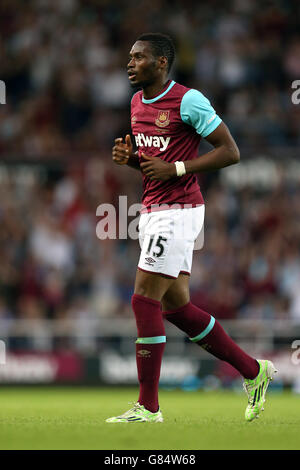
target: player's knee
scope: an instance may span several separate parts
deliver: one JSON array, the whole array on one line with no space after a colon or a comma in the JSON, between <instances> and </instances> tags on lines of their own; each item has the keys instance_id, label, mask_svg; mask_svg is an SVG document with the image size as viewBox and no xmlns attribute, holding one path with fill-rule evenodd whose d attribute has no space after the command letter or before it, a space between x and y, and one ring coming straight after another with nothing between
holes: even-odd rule
<instances>
[{"instance_id":1,"label":"player's knee","mask_svg":"<svg viewBox=\"0 0 300 470\"><path fill-rule=\"evenodd\" d=\"M138 286L137 284L134 291L135 294L140 295L145 297L149 296L149 295L151 292L149 288L149 284L148 287L146 282L139 282Z\"/></svg>"},{"instance_id":2,"label":"player's knee","mask_svg":"<svg viewBox=\"0 0 300 470\"><path fill-rule=\"evenodd\" d=\"M170 281L154 274L145 273L139 270L137 273L135 285L134 294L142 296L154 300L161 301L162 296L164 295L168 287Z\"/></svg>"}]
</instances>

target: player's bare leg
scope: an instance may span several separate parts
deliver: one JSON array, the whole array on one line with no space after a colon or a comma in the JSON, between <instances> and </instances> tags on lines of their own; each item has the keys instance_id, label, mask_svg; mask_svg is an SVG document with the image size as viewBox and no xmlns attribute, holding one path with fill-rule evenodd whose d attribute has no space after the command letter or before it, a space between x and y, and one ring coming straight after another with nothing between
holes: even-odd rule
<instances>
[{"instance_id":1,"label":"player's bare leg","mask_svg":"<svg viewBox=\"0 0 300 470\"><path fill-rule=\"evenodd\" d=\"M169 289L177 280L166 276L154 273L147 272L137 269L134 290L134 294L144 296L149 298L160 302L165 294Z\"/></svg>"},{"instance_id":2,"label":"player's bare leg","mask_svg":"<svg viewBox=\"0 0 300 470\"><path fill-rule=\"evenodd\" d=\"M176 280L170 285L168 289L165 293L162 299L162 307L163 311L167 311L176 309L181 307L187 304L190 300L189 282L190 276L187 274L180 274Z\"/></svg>"}]
</instances>

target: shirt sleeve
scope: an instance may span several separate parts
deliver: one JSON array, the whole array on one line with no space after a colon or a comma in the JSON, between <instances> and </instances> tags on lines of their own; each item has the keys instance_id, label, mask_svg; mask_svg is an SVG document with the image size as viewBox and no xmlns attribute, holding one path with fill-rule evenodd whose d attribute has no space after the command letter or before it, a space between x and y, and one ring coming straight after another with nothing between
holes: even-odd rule
<instances>
[{"instance_id":1,"label":"shirt sleeve","mask_svg":"<svg viewBox=\"0 0 300 470\"><path fill-rule=\"evenodd\" d=\"M214 109L211 105L209 100L199 91L194 89L190 89L190 90L186 92L182 99L180 109L180 113L182 121L187 124L193 126L198 134L205 138L217 128L222 121L216 113Z\"/></svg>"}]
</instances>

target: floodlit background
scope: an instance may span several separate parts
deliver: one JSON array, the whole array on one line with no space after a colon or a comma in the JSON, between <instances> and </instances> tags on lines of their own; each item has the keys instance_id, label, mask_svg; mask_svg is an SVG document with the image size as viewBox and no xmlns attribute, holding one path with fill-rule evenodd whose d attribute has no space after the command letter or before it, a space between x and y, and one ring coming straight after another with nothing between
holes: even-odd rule
<instances>
[{"instance_id":1,"label":"floodlit background","mask_svg":"<svg viewBox=\"0 0 300 470\"><path fill-rule=\"evenodd\" d=\"M292 83L300 78L299 0L242 0L198 2L189 0L113 1L101 0L1 0L0 27L1 78L6 84L6 105L0 105L0 337L6 346L6 365L0 365L0 383L45 383L136 384L134 345L136 331L130 304L139 252L139 242L131 240L99 240L96 235L97 206L111 202L119 212L119 195L127 195L128 206L141 201L141 181L139 172L112 164L111 149L115 138L130 132L129 107L132 94L126 72L128 53L137 36L143 32L157 31L169 33L176 43L177 59L171 77L184 85L201 90L209 99L236 139L241 153L241 164L218 172L200 174L199 180L206 203L205 243L204 250L195 252L191 282L192 301L218 318L227 331L250 353L258 357L273 358L281 371L276 383L279 390L285 384L300 392L298 349L300 345L300 104L292 103ZM188 342L174 327L167 327L168 338L162 374L162 384L168 387L201 388L238 385L241 381L235 370ZM199 150L200 154L211 148L203 142Z\"/></svg>"}]
</instances>

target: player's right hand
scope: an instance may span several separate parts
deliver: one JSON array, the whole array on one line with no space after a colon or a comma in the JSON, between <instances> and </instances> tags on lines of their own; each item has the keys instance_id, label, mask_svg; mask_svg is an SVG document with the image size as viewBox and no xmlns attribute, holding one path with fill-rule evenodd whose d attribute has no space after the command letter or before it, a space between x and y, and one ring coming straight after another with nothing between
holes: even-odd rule
<instances>
[{"instance_id":1,"label":"player's right hand","mask_svg":"<svg viewBox=\"0 0 300 470\"><path fill-rule=\"evenodd\" d=\"M128 161L132 153L133 148L130 135L126 135L125 139L125 143L123 142L123 138L119 138L115 139L115 145L112 150L112 158L115 163L121 165L127 164Z\"/></svg>"}]
</instances>

